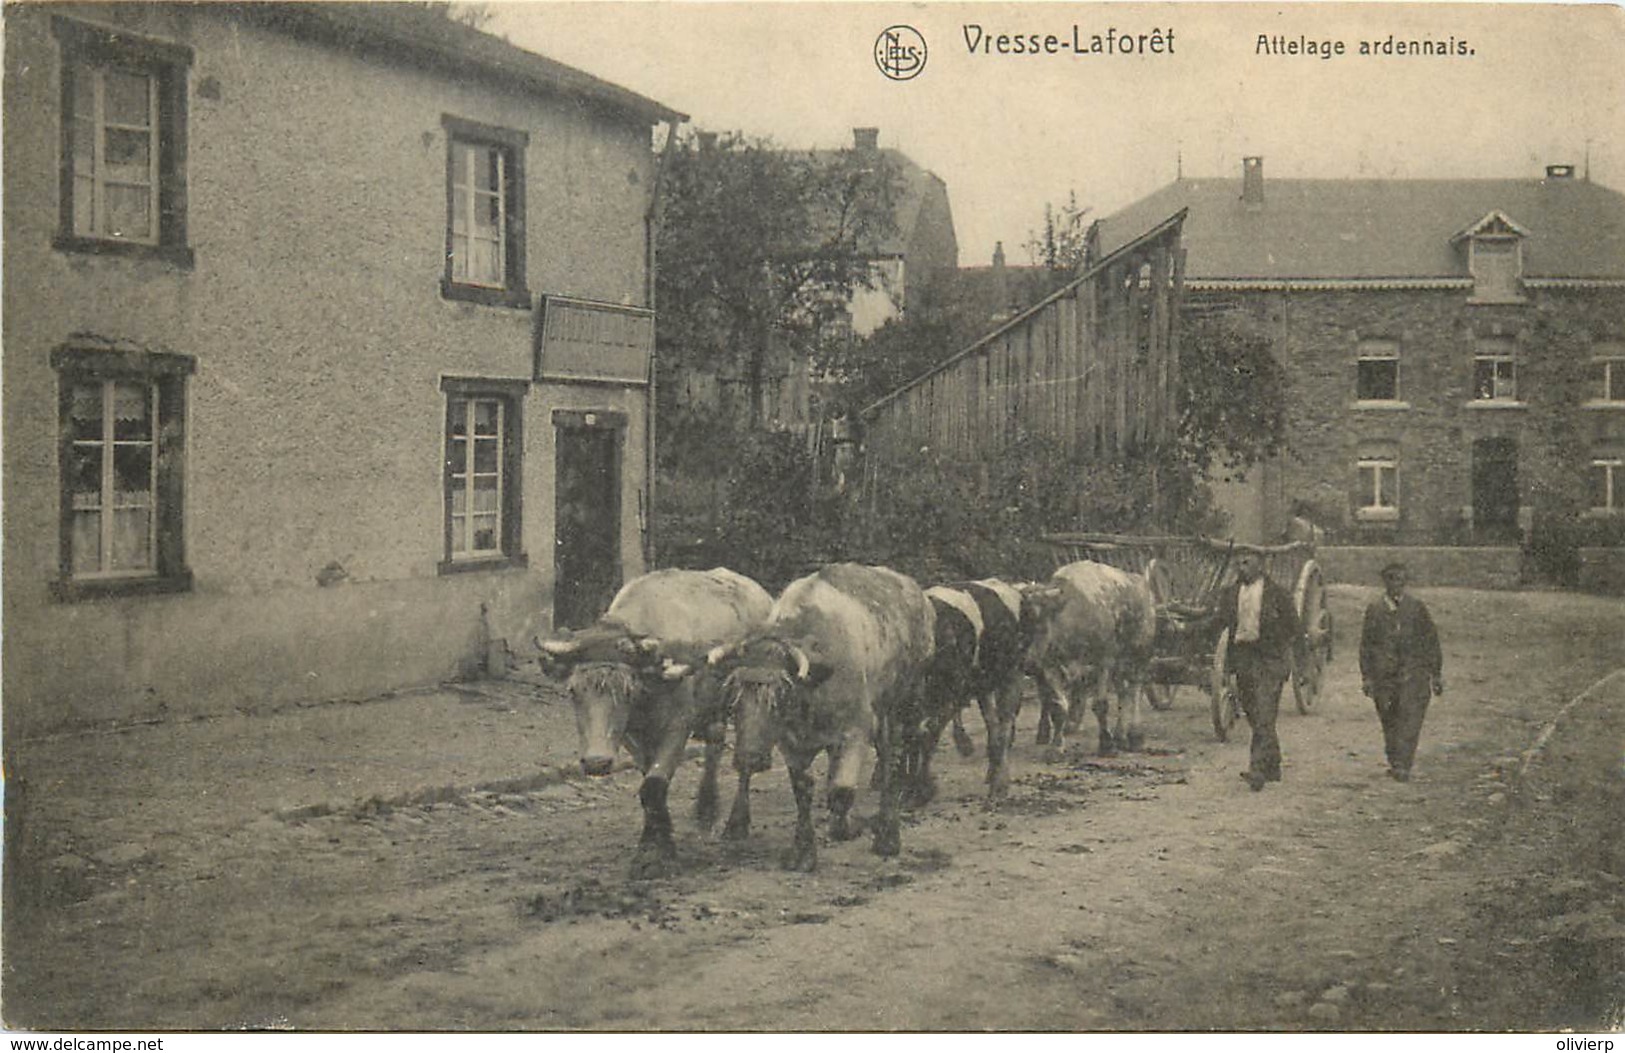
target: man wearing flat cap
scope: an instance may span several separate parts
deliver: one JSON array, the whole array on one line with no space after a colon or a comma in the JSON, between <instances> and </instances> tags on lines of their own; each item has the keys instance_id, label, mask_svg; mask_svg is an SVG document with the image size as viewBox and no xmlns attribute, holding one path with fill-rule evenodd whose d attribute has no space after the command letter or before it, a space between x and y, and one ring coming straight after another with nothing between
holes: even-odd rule
<instances>
[{"instance_id":1,"label":"man wearing flat cap","mask_svg":"<svg viewBox=\"0 0 1625 1053\"><path fill-rule=\"evenodd\" d=\"M1382 725L1389 776L1398 781L1408 781L1430 697L1443 693L1442 655L1435 627L1425 604L1407 593L1408 575L1405 565L1392 562L1381 571L1383 593L1369 605L1365 613L1360 646L1360 664L1364 693L1373 700Z\"/></svg>"}]
</instances>

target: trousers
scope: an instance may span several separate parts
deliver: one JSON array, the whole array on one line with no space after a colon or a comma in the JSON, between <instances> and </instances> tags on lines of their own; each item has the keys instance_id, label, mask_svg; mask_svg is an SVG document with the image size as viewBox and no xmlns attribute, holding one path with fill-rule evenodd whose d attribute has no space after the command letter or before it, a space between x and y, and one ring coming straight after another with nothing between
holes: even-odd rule
<instances>
[{"instance_id":1,"label":"trousers","mask_svg":"<svg viewBox=\"0 0 1625 1053\"><path fill-rule=\"evenodd\" d=\"M1289 663L1258 652L1256 647L1240 643L1231 647L1230 658L1236 677L1238 699L1252 729L1248 771L1269 781L1279 781L1281 777L1281 749L1276 727L1281 694L1289 671Z\"/></svg>"},{"instance_id":2,"label":"trousers","mask_svg":"<svg viewBox=\"0 0 1625 1053\"><path fill-rule=\"evenodd\" d=\"M1412 766L1423 723L1431 697L1431 681L1426 675L1411 675L1373 684L1373 698L1383 730L1385 753L1390 768L1402 774L1408 774Z\"/></svg>"}]
</instances>

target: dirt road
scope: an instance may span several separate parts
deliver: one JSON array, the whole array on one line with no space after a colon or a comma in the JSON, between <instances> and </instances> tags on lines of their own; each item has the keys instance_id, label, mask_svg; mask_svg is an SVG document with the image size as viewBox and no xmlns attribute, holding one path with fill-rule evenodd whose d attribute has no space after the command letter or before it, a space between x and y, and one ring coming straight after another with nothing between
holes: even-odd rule
<instances>
[{"instance_id":1,"label":"dirt road","mask_svg":"<svg viewBox=\"0 0 1625 1053\"><path fill-rule=\"evenodd\" d=\"M1036 704L1024 708L1010 800L994 814L981 807L981 758L959 759L945 741L938 799L907 823L898 860L873 857L865 840L820 846L820 870L807 876L778 869L794 810L781 767L755 781L753 838L734 846L679 823L680 874L666 881L630 882L626 868L639 825L635 775L294 819L269 813L230 829L201 831L87 876L67 875L6 935L6 1020L35 1028L549 1029L1530 1030L1620 1027L1625 1017L1625 603L1565 595L1424 591L1445 638L1447 690L1429 714L1413 783L1386 779L1376 718L1359 691L1352 644L1364 590L1337 590L1332 601L1341 641L1320 705L1308 717L1283 709L1284 782L1255 795L1235 776L1245 762L1245 725L1216 743L1202 694L1185 688L1167 713L1147 712L1148 752L1103 759L1086 747L1054 759L1033 743ZM686 808L695 780L687 770L672 793Z\"/></svg>"}]
</instances>

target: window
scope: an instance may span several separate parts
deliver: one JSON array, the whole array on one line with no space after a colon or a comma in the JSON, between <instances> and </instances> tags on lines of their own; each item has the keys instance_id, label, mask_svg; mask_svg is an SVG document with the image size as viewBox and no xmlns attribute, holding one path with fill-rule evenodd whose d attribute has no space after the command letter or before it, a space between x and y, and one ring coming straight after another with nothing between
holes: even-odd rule
<instances>
[{"instance_id":1,"label":"window","mask_svg":"<svg viewBox=\"0 0 1625 1053\"><path fill-rule=\"evenodd\" d=\"M448 140L447 177L446 268L441 282L445 297L518 307L530 307L530 296L525 287L524 193L523 165L528 135L446 116L442 118Z\"/></svg>"},{"instance_id":2,"label":"window","mask_svg":"<svg viewBox=\"0 0 1625 1053\"><path fill-rule=\"evenodd\" d=\"M1514 346L1509 339L1497 338L1479 341L1474 360L1473 399L1480 400L1515 401L1517 397Z\"/></svg>"},{"instance_id":3,"label":"window","mask_svg":"<svg viewBox=\"0 0 1625 1053\"><path fill-rule=\"evenodd\" d=\"M1361 456L1357 463L1356 518L1363 520L1394 520L1398 518L1398 458L1394 453L1373 451Z\"/></svg>"},{"instance_id":4,"label":"window","mask_svg":"<svg viewBox=\"0 0 1625 1053\"><path fill-rule=\"evenodd\" d=\"M60 213L56 247L63 250L157 256L189 267L193 257L186 243L186 74L191 62L191 49L56 17L52 23L63 52L61 95Z\"/></svg>"},{"instance_id":5,"label":"window","mask_svg":"<svg viewBox=\"0 0 1625 1053\"><path fill-rule=\"evenodd\" d=\"M1386 340L1362 340L1358 350L1356 384L1356 400L1361 401L1395 401L1399 400L1398 385L1398 343Z\"/></svg>"},{"instance_id":6,"label":"window","mask_svg":"<svg viewBox=\"0 0 1625 1053\"><path fill-rule=\"evenodd\" d=\"M441 572L492 566L524 565L520 528L521 407L527 383L521 381L459 380L448 378L441 383L446 394L444 486L444 560Z\"/></svg>"},{"instance_id":7,"label":"window","mask_svg":"<svg viewBox=\"0 0 1625 1053\"><path fill-rule=\"evenodd\" d=\"M1592 458L1589 475L1590 507L1595 514L1620 514L1625 508L1625 457L1602 455Z\"/></svg>"},{"instance_id":8,"label":"window","mask_svg":"<svg viewBox=\"0 0 1625 1053\"><path fill-rule=\"evenodd\" d=\"M1474 283L1474 300L1492 302L1521 302L1520 282L1521 272L1521 247L1517 239L1512 237L1476 237L1471 243L1470 268Z\"/></svg>"},{"instance_id":9,"label":"window","mask_svg":"<svg viewBox=\"0 0 1625 1053\"><path fill-rule=\"evenodd\" d=\"M1601 345L1596 348L1592 364L1593 376L1591 398L1597 401L1611 403L1625 403L1625 348L1618 345Z\"/></svg>"},{"instance_id":10,"label":"window","mask_svg":"<svg viewBox=\"0 0 1625 1053\"><path fill-rule=\"evenodd\" d=\"M53 352L52 363L59 376L59 459L61 475L60 579L55 586L59 599L78 599L119 593L178 591L190 587L190 575L183 564L182 499L185 416L185 378L195 367L187 356L66 347Z\"/></svg>"}]
</instances>

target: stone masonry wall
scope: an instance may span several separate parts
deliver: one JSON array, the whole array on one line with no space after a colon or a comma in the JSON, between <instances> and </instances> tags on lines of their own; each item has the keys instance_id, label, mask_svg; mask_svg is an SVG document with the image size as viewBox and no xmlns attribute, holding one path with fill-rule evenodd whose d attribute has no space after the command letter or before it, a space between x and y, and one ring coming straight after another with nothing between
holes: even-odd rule
<instances>
[{"instance_id":1,"label":"stone masonry wall","mask_svg":"<svg viewBox=\"0 0 1625 1053\"><path fill-rule=\"evenodd\" d=\"M624 414L621 558L627 576L642 571L645 392L641 388L532 384L523 403L524 569L440 576L444 376L527 379L532 375L533 311L443 300L447 144L442 115L525 131L528 290L638 305L645 298L645 213L654 176L647 124L561 98L547 99L281 35L212 5L47 5L8 10L5 40L4 423L5 693L8 728L283 700L361 693L456 676L482 655L486 635L520 642L549 627L553 566L554 409L610 410ZM196 357L188 394L185 524L190 593L61 604L47 590L58 574L57 378L48 356L75 332ZM195 265L57 251L60 64L51 16L78 16L190 47L187 223ZM345 568L344 583L323 588L316 576L332 562Z\"/></svg>"},{"instance_id":2,"label":"stone masonry wall","mask_svg":"<svg viewBox=\"0 0 1625 1053\"><path fill-rule=\"evenodd\" d=\"M1532 293L1527 306L1470 305L1467 290L1411 291L1332 291L1249 293L1235 298L1272 333L1291 380L1288 454L1281 463L1283 499L1309 499L1339 544L1424 545L1471 543L1472 461L1475 440L1503 436L1516 442L1520 523L1526 528L1543 515L1583 516L1590 452L1625 442L1625 409L1590 406L1593 344L1625 333L1625 290ZM1399 453L1399 519L1391 523L1362 523L1355 517L1356 463L1364 447L1390 446ZM1516 349L1519 405L1490 407L1471 398L1475 340L1497 336L1511 339ZM1399 345L1399 398L1397 406L1359 405L1354 397L1357 351L1361 339L1391 339Z\"/></svg>"}]
</instances>

